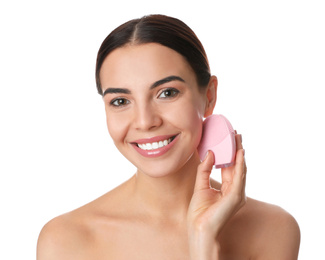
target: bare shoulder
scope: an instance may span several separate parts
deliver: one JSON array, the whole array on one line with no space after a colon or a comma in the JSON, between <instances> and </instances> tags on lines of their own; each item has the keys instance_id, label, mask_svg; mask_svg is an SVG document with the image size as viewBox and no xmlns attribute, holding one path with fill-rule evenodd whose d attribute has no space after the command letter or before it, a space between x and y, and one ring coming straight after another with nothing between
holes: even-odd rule
<instances>
[{"instance_id":1,"label":"bare shoulder","mask_svg":"<svg viewBox=\"0 0 325 260\"><path fill-rule=\"evenodd\" d=\"M248 199L246 206L239 213L237 217L237 221L242 222L241 224L246 226L254 246L252 249L254 253L254 259L276 259L280 260L283 259L297 259L300 242L300 230L298 224L292 215L280 207L278 206L266 203L252 199Z\"/></svg>"},{"instance_id":2,"label":"bare shoulder","mask_svg":"<svg viewBox=\"0 0 325 260\"><path fill-rule=\"evenodd\" d=\"M37 252L37 260L72 259L82 259L83 250L86 250L87 241L90 239L90 232L84 222L83 224L82 218L77 216L76 212L72 212L57 217L53 219L46 224L41 231L38 239ZM80 256L75 255L80 253Z\"/></svg>"},{"instance_id":3,"label":"bare shoulder","mask_svg":"<svg viewBox=\"0 0 325 260\"><path fill-rule=\"evenodd\" d=\"M121 216L121 207L126 204L124 197L125 184L123 184L89 203L68 213L64 214L53 219L46 224L41 231L39 236L37 248L37 259L40 260L90 259L93 257L97 250L96 249L104 229L105 236L114 237L112 235L116 230L116 216ZM110 248L106 244L106 249ZM109 240L105 237L105 241Z\"/></svg>"}]
</instances>

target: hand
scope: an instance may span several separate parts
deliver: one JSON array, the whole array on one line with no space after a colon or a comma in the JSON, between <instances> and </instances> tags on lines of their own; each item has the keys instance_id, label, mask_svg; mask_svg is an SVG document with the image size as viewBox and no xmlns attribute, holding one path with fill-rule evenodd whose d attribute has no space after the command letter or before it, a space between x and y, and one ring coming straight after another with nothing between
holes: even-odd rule
<instances>
[{"instance_id":1,"label":"hand","mask_svg":"<svg viewBox=\"0 0 325 260\"><path fill-rule=\"evenodd\" d=\"M194 191L190 204L187 217L187 221L190 239L194 239L190 237L204 234L204 238L208 237L215 240L226 223L246 202L245 188L246 176L246 166L242 144L241 135L236 135L236 149L237 147L235 162L233 166L221 169L222 179L222 184L220 190L216 190L210 186L210 176L214 161L213 153L210 150L203 162L199 165L196 180Z\"/></svg>"}]
</instances>

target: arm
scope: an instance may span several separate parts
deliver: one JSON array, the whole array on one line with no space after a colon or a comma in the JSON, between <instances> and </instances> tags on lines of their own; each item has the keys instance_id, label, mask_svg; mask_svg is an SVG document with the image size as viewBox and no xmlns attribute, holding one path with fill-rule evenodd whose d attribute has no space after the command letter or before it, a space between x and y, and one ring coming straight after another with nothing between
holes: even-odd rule
<instances>
[{"instance_id":1,"label":"arm","mask_svg":"<svg viewBox=\"0 0 325 260\"><path fill-rule=\"evenodd\" d=\"M244 151L242 147L240 135L236 135L237 152L235 165L227 168L222 169L222 183L220 191L210 187L210 176L214 160L212 152L209 152L204 161L199 165L198 169L196 182L194 192L189 208L187 220L190 251L191 259L202 260L219 259L218 255L220 250L217 238L223 228L227 222L246 202L245 188L246 172L246 166L244 156Z\"/></svg>"},{"instance_id":2,"label":"arm","mask_svg":"<svg viewBox=\"0 0 325 260\"><path fill-rule=\"evenodd\" d=\"M218 260L219 258L219 254L220 248L218 243L214 237L210 237L208 236L210 235L205 232L201 232L200 230L195 230L191 229L189 232L189 241L190 255L191 259L202 260Z\"/></svg>"},{"instance_id":3,"label":"arm","mask_svg":"<svg viewBox=\"0 0 325 260\"><path fill-rule=\"evenodd\" d=\"M60 226L58 225L56 220L52 220L44 226L40 233L37 244L37 254L36 259L39 260L51 260L58 259L63 256L58 255L59 250L58 245L60 234Z\"/></svg>"}]
</instances>

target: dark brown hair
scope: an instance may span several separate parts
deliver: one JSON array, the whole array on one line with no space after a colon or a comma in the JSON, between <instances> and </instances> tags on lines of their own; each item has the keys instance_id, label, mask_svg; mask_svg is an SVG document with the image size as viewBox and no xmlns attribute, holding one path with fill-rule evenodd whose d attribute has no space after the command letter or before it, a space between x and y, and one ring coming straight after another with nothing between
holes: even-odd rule
<instances>
[{"instance_id":1,"label":"dark brown hair","mask_svg":"<svg viewBox=\"0 0 325 260\"><path fill-rule=\"evenodd\" d=\"M194 71L196 75L198 85L203 88L206 87L211 77L209 65L205 51L201 43L193 31L183 22L178 19L162 15L150 15L137 19L131 20L121 25L111 32L102 43L98 52L96 66L96 82L98 93L102 95L103 94L99 76L102 64L107 55L114 50L127 44L158 43L174 50L184 56Z\"/></svg>"}]
</instances>

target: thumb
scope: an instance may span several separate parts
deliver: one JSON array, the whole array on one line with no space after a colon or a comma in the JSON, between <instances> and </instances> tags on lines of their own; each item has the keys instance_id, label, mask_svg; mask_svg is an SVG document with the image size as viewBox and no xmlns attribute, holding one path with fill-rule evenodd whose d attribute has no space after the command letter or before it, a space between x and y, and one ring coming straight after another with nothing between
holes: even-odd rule
<instances>
[{"instance_id":1,"label":"thumb","mask_svg":"<svg viewBox=\"0 0 325 260\"><path fill-rule=\"evenodd\" d=\"M205 159L199 164L197 172L196 181L194 191L204 190L205 189L209 189L210 187L210 176L214 162L214 155L212 151L208 151L206 157L205 155Z\"/></svg>"}]
</instances>

